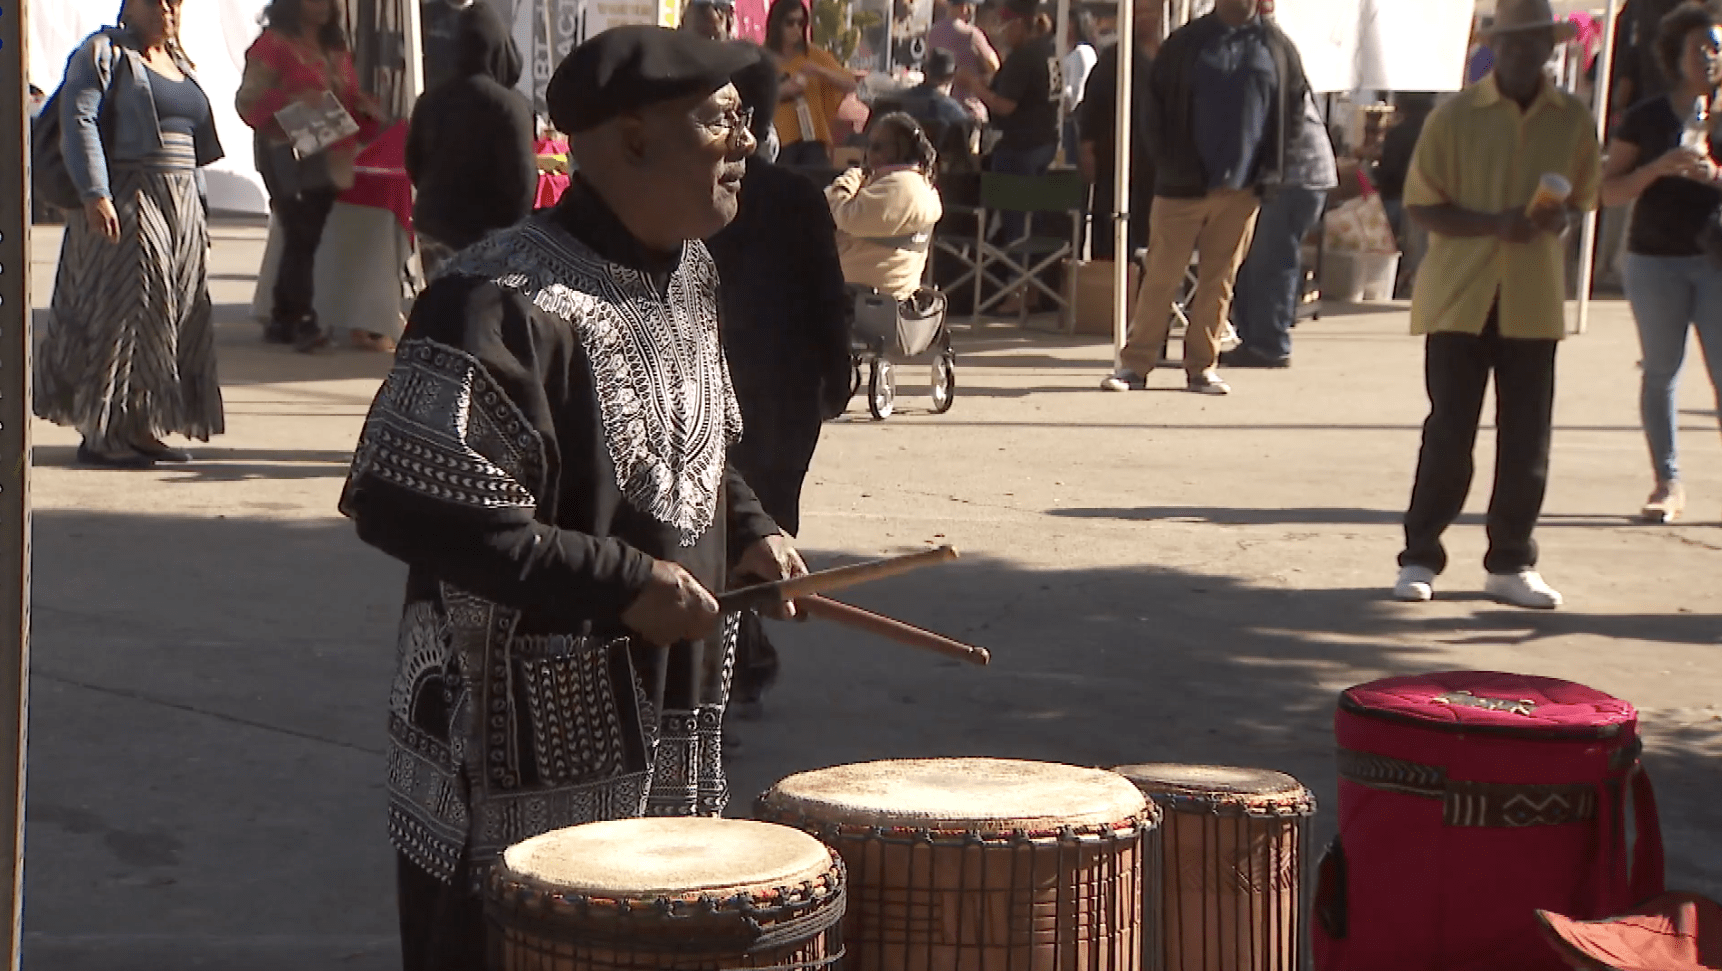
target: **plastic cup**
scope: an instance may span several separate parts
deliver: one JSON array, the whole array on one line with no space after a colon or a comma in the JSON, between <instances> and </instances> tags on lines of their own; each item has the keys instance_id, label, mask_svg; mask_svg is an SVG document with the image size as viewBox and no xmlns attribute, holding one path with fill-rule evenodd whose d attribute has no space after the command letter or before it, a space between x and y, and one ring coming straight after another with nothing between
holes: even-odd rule
<instances>
[{"instance_id":1,"label":"plastic cup","mask_svg":"<svg viewBox=\"0 0 1722 971\"><path fill-rule=\"evenodd\" d=\"M1558 173L1545 173L1541 178L1536 192L1526 209L1527 215L1533 215L1542 210L1564 205L1571 195L1572 187L1568 179Z\"/></svg>"}]
</instances>

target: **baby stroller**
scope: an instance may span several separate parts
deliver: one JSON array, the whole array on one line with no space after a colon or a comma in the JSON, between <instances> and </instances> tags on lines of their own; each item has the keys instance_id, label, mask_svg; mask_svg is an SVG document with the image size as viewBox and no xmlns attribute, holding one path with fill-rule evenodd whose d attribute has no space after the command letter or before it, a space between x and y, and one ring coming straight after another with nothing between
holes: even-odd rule
<instances>
[{"instance_id":1,"label":"baby stroller","mask_svg":"<svg viewBox=\"0 0 1722 971\"><path fill-rule=\"evenodd\" d=\"M851 396L861 388L863 365L867 371L868 409L875 420L884 420L893 413L895 397L895 365L912 359L931 360L932 410L939 415L951 409L955 392L955 355L946 325L946 303L944 295L935 289L922 288L901 302L871 287L851 285L854 301L854 315L851 327L852 374Z\"/></svg>"}]
</instances>

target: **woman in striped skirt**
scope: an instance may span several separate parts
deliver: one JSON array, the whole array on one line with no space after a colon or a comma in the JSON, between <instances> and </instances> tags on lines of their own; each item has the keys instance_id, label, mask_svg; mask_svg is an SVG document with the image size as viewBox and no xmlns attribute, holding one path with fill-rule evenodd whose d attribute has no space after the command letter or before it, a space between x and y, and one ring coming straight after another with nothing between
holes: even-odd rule
<instances>
[{"instance_id":1,"label":"woman in striped skirt","mask_svg":"<svg viewBox=\"0 0 1722 971\"><path fill-rule=\"evenodd\" d=\"M81 431L80 463L105 467L138 468L190 459L189 454L165 445L160 436L176 434L204 441L225 429L214 351L212 309L207 283L208 229L197 169L223 157L208 101L177 41L181 0L125 0L118 25L89 37L71 57L59 102L67 169L85 201L82 217L68 219L45 333L36 355L34 406L38 416Z\"/></svg>"}]
</instances>

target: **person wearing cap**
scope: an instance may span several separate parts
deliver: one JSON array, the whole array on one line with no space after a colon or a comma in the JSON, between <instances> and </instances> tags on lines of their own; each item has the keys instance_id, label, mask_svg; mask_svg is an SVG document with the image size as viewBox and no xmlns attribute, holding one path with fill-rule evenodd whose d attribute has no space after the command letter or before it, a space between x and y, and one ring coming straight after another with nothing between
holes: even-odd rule
<instances>
[{"instance_id":1,"label":"person wearing cap","mask_svg":"<svg viewBox=\"0 0 1722 971\"><path fill-rule=\"evenodd\" d=\"M920 124L937 152L939 174L975 171L975 157L979 149L980 124L953 95L957 66L956 58L947 50L935 48L929 51L923 67L923 82L890 100L895 109L908 114Z\"/></svg>"},{"instance_id":2,"label":"person wearing cap","mask_svg":"<svg viewBox=\"0 0 1722 971\"><path fill-rule=\"evenodd\" d=\"M1163 43L1150 75L1148 144L1154 160L1155 184L1145 274L1119 368L1100 384L1107 391L1142 390L1159 362L1170 327L1172 305L1194 255L1199 261L1183 351L1187 391L1220 396L1231 392L1216 370L1238 271L1248 252L1263 193L1284 183L1290 153L1302 135L1309 87L1296 46L1271 19L1271 0L1218 0L1212 12L1174 31Z\"/></svg>"},{"instance_id":3,"label":"person wearing cap","mask_svg":"<svg viewBox=\"0 0 1722 971\"><path fill-rule=\"evenodd\" d=\"M986 107L977 92L987 86L1000 68L1000 58L984 31L975 22L976 4L967 0L947 4L927 33L927 42L929 49L946 51L954 57L958 74L952 94L966 107L977 122L984 125L989 119Z\"/></svg>"},{"instance_id":4,"label":"person wearing cap","mask_svg":"<svg viewBox=\"0 0 1722 971\"><path fill-rule=\"evenodd\" d=\"M1532 608L1557 608L1563 599L1538 573L1534 530L1547 485L1557 347L1565 332L1565 235L1571 213L1593 209L1598 199L1600 154L1593 118L1583 101L1556 88L1543 67L1571 26L1555 18L1548 0L1499 0L1490 41L1497 57L1491 74L1431 113L1417 146L1404 191L1405 214L1429 231L1429 248L1416 278L1411 314L1412 333L1425 335L1425 383L1430 405L1404 528L1406 543L1393 593L1399 600L1428 601L1448 558L1440 538L1462 511L1473 477L1473 453L1485 392L1493 377L1497 431L1493 491L1487 515L1486 594L1505 603ZM1546 175L1561 176L1571 189L1565 203L1529 207Z\"/></svg>"},{"instance_id":5,"label":"person wearing cap","mask_svg":"<svg viewBox=\"0 0 1722 971\"><path fill-rule=\"evenodd\" d=\"M733 219L753 134L729 77L756 54L685 31L633 25L605 31L576 48L556 69L545 93L552 122L569 136L578 171L560 203L461 252L417 300L394 364L367 417L340 504L364 541L409 564L407 591L390 705L387 789L391 838L396 849L403 962L407 971L469 971L486 966L479 883L502 849L533 835L585 822L643 815L719 815L728 799L721 761L721 726L737 617L721 615L714 593L727 584L777 580L806 571L797 554L726 457L743 430L719 339L718 271L702 242Z\"/></svg>"},{"instance_id":6,"label":"person wearing cap","mask_svg":"<svg viewBox=\"0 0 1722 971\"><path fill-rule=\"evenodd\" d=\"M846 289L833 218L816 183L756 153L748 159L736 219L706 242L722 278L722 338L746 434L730 452L730 459L756 493L765 512L790 536L798 535L801 492L826 419L841 416L848 402L851 367L848 324L852 298ZM742 617L729 713L739 718L757 717L779 669L778 655L757 616ZM778 70L768 54L731 77L758 139L767 133L778 98Z\"/></svg>"},{"instance_id":7,"label":"person wearing cap","mask_svg":"<svg viewBox=\"0 0 1722 971\"><path fill-rule=\"evenodd\" d=\"M683 13L681 27L711 40L722 41L733 41L735 34L736 12L733 0L690 0Z\"/></svg>"}]
</instances>

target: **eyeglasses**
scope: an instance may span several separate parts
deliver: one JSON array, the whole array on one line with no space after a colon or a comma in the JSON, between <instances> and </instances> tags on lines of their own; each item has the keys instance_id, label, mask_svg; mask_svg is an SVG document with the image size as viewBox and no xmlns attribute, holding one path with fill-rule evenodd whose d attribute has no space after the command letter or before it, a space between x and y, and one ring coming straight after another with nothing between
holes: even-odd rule
<instances>
[{"instance_id":1,"label":"eyeglasses","mask_svg":"<svg viewBox=\"0 0 1722 971\"><path fill-rule=\"evenodd\" d=\"M730 108L715 119L694 118L696 123L714 136L723 138L733 143L745 132L750 132L754 113L753 108Z\"/></svg>"}]
</instances>

